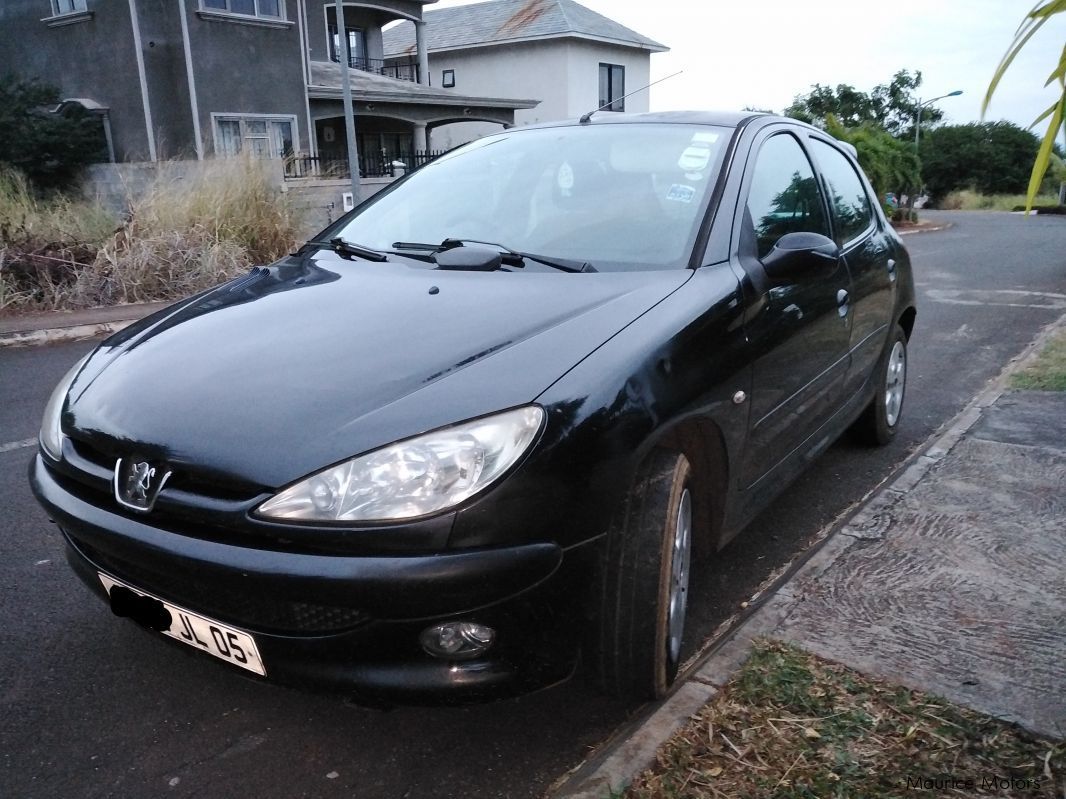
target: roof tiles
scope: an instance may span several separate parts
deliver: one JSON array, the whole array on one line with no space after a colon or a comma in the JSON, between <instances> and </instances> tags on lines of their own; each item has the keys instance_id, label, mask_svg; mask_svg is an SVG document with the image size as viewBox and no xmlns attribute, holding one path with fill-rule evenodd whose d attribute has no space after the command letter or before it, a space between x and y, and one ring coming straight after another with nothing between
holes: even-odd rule
<instances>
[{"instance_id":1,"label":"roof tiles","mask_svg":"<svg viewBox=\"0 0 1066 799\"><path fill-rule=\"evenodd\" d=\"M668 50L665 46L587 8L572 0L490 0L486 2L429 11L425 13L427 43L429 51L500 44L516 40L573 36L612 41L619 44L656 52ZM384 49L387 56L411 54L415 52L414 25L405 23L384 31Z\"/></svg>"}]
</instances>

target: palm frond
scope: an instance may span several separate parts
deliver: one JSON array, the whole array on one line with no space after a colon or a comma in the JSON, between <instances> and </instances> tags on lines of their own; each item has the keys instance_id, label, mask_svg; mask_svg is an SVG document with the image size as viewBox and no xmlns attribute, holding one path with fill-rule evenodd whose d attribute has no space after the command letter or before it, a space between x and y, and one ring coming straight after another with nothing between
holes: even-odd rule
<instances>
[{"instance_id":1,"label":"palm frond","mask_svg":"<svg viewBox=\"0 0 1066 799\"><path fill-rule=\"evenodd\" d=\"M1057 134L1062 126L1064 117L1066 113L1066 90L1051 115L1051 121L1043 139L1031 175L1027 193L1026 214L1030 213L1041 184L1050 164L1050 159Z\"/></svg>"},{"instance_id":2,"label":"palm frond","mask_svg":"<svg viewBox=\"0 0 1066 799\"><path fill-rule=\"evenodd\" d=\"M1038 3L1028 15L1030 17L1048 17L1066 11L1066 0L1051 0L1043 5Z\"/></svg>"},{"instance_id":3,"label":"palm frond","mask_svg":"<svg viewBox=\"0 0 1066 799\"><path fill-rule=\"evenodd\" d=\"M1041 18L1037 20L1029 19L1023 25L1015 39L994 72L981 107L981 114L983 118L991 101L992 97L1002 78L1018 54L1045 22L1047 18Z\"/></svg>"},{"instance_id":4,"label":"palm frond","mask_svg":"<svg viewBox=\"0 0 1066 799\"><path fill-rule=\"evenodd\" d=\"M1058 64L1052 72L1045 83L1045 87L1049 86L1057 80L1060 84L1066 82L1066 46L1064 46L1063 51Z\"/></svg>"},{"instance_id":5,"label":"palm frond","mask_svg":"<svg viewBox=\"0 0 1066 799\"><path fill-rule=\"evenodd\" d=\"M1029 129L1035 128L1038 124L1053 114L1058 106L1058 101L1056 101L1030 124Z\"/></svg>"},{"instance_id":6,"label":"palm frond","mask_svg":"<svg viewBox=\"0 0 1066 799\"><path fill-rule=\"evenodd\" d=\"M1063 127L1066 116L1066 46L1064 46L1060 59L1048 78L1045 87L1057 82L1062 90L1059 99L1035 120L1030 127L1034 127L1048 118L1049 123L1033 166L1027 194L1026 213L1031 212L1033 204L1054 155L1054 144L1058 133ZM1018 54L1035 34L1052 16L1066 12L1066 0L1039 0L1021 22L1007 51L994 72L982 104L981 113L983 120L993 95L1005 73Z\"/></svg>"}]
</instances>

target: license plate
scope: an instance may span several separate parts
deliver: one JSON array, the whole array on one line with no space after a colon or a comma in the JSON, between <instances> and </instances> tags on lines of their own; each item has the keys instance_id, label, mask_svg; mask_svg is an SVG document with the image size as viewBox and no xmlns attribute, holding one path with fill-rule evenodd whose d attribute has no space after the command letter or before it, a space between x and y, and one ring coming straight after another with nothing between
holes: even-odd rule
<instances>
[{"instance_id":1,"label":"license plate","mask_svg":"<svg viewBox=\"0 0 1066 799\"><path fill-rule=\"evenodd\" d=\"M266 672L254 640L251 636L214 620L177 606L98 572L99 577L112 602L112 607L117 615L131 616L170 637L242 668L264 676ZM116 596L116 588L123 592Z\"/></svg>"}]
</instances>

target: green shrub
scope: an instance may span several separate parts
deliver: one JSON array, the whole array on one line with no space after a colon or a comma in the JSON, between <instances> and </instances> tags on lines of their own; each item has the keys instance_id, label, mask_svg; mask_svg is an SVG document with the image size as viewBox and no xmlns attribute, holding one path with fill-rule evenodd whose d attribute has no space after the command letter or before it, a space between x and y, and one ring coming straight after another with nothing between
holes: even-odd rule
<instances>
[{"instance_id":1,"label":"green shrub","mask_svg":"<svg viewBox=\"0 0 1066 799\"><path fill-rule=\"evenodd\" d=\"M0 80L0 162L23 172L38 190L50 190L67 188L74 184L82 168L88 164L106 159L106 147L101 120L78 107L69 108L60 113L53 113L60 100L59 90L53 86L9 75Z\"/></svg>"},{"instance_id":2,"label":"green shrub","mask_svg":"<svg viewBox=\"0 0 1066 799\"><path fill-rule=\"evenodd\" d=\"M971 188L984 195L1025 193L1028 184L1033 161L1041 143L1036 135L1009 122L1002 121L991 123L972 123L942 126L923 136L921 142L922 174L930 196L939 203L952 191Z\"/></svg>"},{"instance_id":3,"label":"green shrub","mask_svg":"<svg viewBox=\"0 0 1066 799\"><path fill-rule=\"evenodd\" d=\"M894 138L876 123L865 123L857 127L845 128L834 117L827 117L826 130L837 139L850 143L856 148L857 158L881 202L885 203L885 196L889 191L900 195L912 191L912 187L919 185L920 164L912 146Z\"/></svg>"}]
</instances>

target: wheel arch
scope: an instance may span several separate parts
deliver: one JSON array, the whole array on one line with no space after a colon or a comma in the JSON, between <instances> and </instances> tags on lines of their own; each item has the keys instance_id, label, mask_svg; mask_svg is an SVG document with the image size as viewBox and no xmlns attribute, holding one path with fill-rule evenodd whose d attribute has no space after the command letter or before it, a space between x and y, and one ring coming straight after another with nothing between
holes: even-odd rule
<instances>
[{"instance_id":1,"label":"wheel arch","mask_svg":"<svg viewBox=\"0 0 1066 799\"><path fill-rule=\"evenodd\" d=\"M703 417L686 419L662 432L654 442L654 448L681 452L689 461L695 484L693 490L693 515L695 555L699 557L717 550L722 543L729 475L729 461L724 433L713 420Z\"/></svg>"},{"instance_id":2,"label":"wheel arch","mask_svg":"<svg viewBox=\"0 0 1066 799\"><path fill-rule=\"evenodd\" d=\"M903 330L909 344L916 318L916 310L913 306L909 306L899 315L898 323Z\"/></svg>"}]
</instances>

